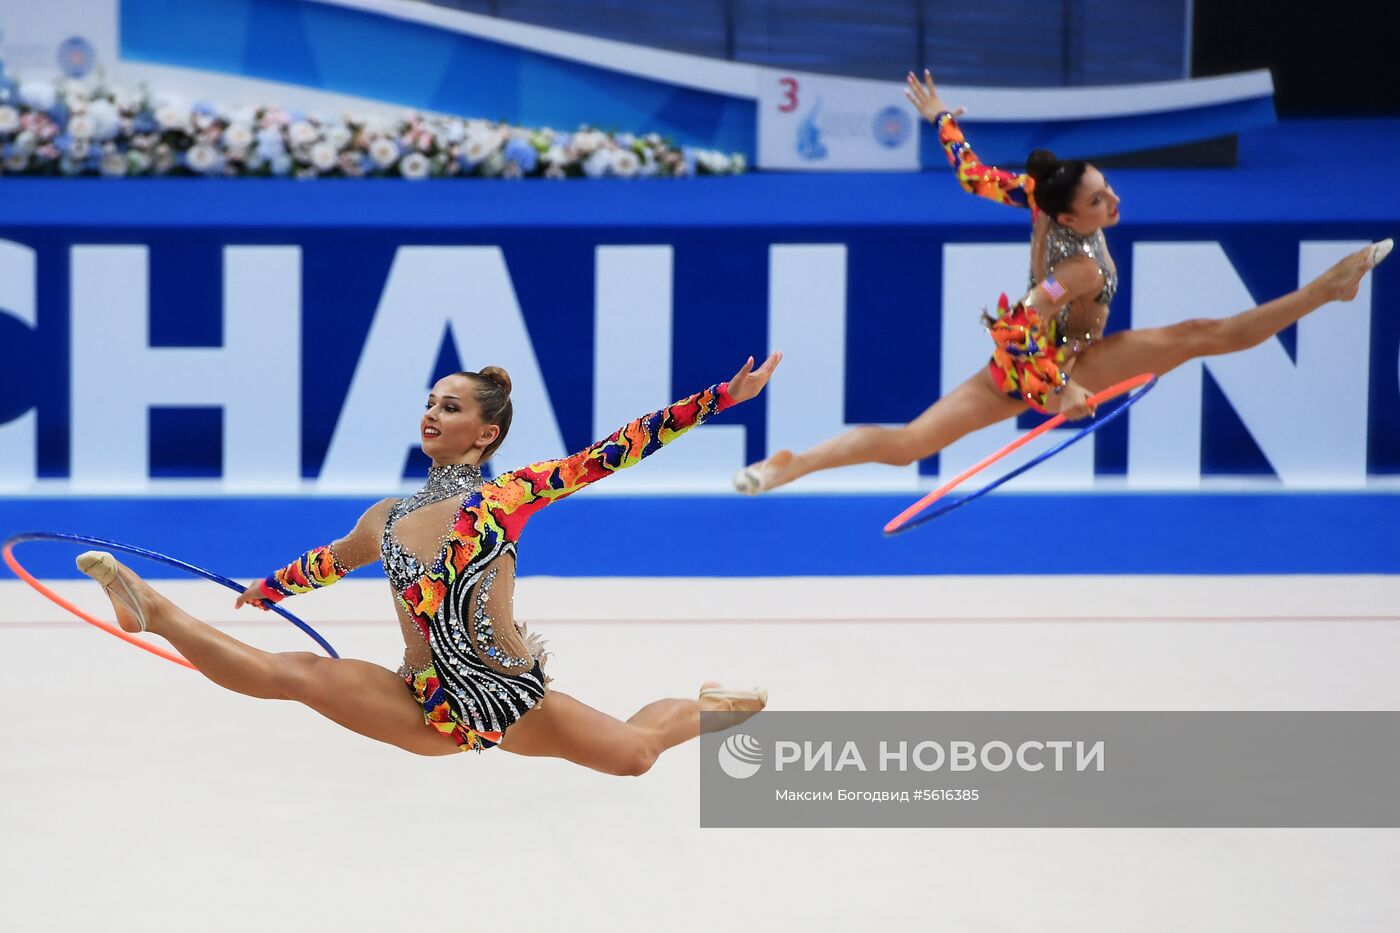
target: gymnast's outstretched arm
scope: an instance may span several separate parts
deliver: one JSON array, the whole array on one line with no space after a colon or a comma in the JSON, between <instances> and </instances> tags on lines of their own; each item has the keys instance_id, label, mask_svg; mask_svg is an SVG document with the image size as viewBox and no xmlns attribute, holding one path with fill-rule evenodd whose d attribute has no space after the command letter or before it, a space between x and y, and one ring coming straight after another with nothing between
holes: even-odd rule
<instances>
[{"instance_id":1,"label":"gymnast's outstretched arm","mask_svg":"<svg viewBox=\"0 0 1400 933\"><path fill-rule=\"evenodd\" d=\"M350 572L379 560L380 544L389 512L396 500L389 498L378 502L365 512L348 534L330 544L312 549L264 579L249 586L235 603L236 609L249 603L265 610L268 603L276 603L289 596L308 592L337 582Z\"/></svg>"},{"instance_id":2,"label":"gymnast's outstretched arm","mask_svg":"<svg viewBox=\"0 0 1400 933\"><path fill-rule=\"evenodd\" d=\"M567 458L540 462L503 475L483 491L483 497L492 500L492 507L509 515L512 523L520 525L537 511L578 491L590 484L636 464L717 413L755 396L761 391L781 359L782 353L775 353L755 370L752 356L730 381L713 386L658 411L647 414L620 428L608 437Z\"/></svg>"},{"instance_id":3,"label":"gymnast's outstretched arm","mask_svg":"<svg viewBox=\"0 0 1400 933\"><path fill-rule=\"evenodd\" d=\"M1028 175L1004 170L984 164L965 138L955 119L963 110L949 111L937 92L930 73L926 68L922 83L911 71L907 77L906 96L926 119L937 127L940 142L949 161L956 171L959 184L970 193L1006 205L1028 208L1032 206L1030 194L1034 186Z\"/></svg>"}]
</instances>

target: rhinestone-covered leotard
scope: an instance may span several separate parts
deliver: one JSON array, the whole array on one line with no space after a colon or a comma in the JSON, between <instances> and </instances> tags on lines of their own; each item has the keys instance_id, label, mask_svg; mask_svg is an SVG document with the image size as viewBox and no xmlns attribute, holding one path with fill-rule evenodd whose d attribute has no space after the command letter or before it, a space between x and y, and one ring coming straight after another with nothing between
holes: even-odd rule
<instances>
[{"instance_id":1,"label":"rhinestone-covered leotard","mask_svg":"<svg viewBox=\"0 0 1400 933\"><path fill-rule=\"evenodd\" d=\"M535 463L485 482L476 468L466 465L434 467L423 489L387 508L379 553L394 593L407 648L401 673L423 709L425 720L465 749L482 749L498 743L506 730L539 703L546 693L542 644L515 621L512 607L517 543L528 519L540 510L617 471L637 463L733 402L724 383L633 421L605 439L568 458ZM308 553L262 583L271 600L338 581L345 572L328 546Z\"/></svg>"},{"instance_id":2,"label":"rhinestone-covered leotard","mask_svg":"<svg viewBox=\"0 0 1400 933\"><path fill-rule=\"evenodd\" d=\"M1085 255L1096 263L1104 278L1104 287L1096 298L1099 309L1085 309L1087 315L1072 314L1073 302L1065 306L1057 316L1057 339L1066 356L1077 353L1099 338L1118 285L1118 278L1109 256L1102 229L1087 236L1078 234L1047 216L1041 223L1033 223L1031 239L1033 261L1029 281L1033 287L1039 278L1053 272L1059 263L1074 256ZM941 143L962 187L968 192L1000 204L1034 209L1033 182L1028 175L985 165L967 141L952 114L940 114L936 122ZM1041 271L1038 277L1034 258L1039 256Z\"/></svg>"}]
</instances>

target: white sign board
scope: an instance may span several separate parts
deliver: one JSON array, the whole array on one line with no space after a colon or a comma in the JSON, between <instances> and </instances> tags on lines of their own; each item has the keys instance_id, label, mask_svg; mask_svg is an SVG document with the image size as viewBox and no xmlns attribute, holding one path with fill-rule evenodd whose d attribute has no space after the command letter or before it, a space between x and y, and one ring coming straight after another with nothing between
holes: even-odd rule
<instances>
[{"instance_id":1,"label":"white sign board","mask_svg":"<svg viewBox=\"0 0 1400 933\"><path fill-rule=\"evenodd\" d=\"M0 59L8 76L22 79L48 81L59 76L84 78L100 67L110 68L117 61L117 0L0 0Z\"/></svg>"},{"instance_id":2,"label":"white sign board","mask_svg":"<svg viewBox=\"0 0 1400 933\"><path fill-rule=\"evenodd\" d=\"M903 84L759 68L758 165L765 169L918 171L918 113L903 95Z\"/></svg>"}]
</instances>

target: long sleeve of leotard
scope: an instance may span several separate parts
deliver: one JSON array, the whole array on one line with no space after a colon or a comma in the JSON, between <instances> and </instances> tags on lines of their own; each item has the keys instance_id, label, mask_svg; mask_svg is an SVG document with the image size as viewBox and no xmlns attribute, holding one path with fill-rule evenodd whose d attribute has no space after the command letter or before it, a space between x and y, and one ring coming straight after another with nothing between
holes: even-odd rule
<instances>
[{"instance_id":1,"label":"long sleeve of leotard","mask_svg":"<svg viewBox=\"0 0 1400 933\"><path fill-rule=\"evenodd\" d=\"M336 583L349 572L336 557L331 547L327 545L313 549L263 580L259 586L266 599L272 602L279 602L286 597L305 593Z\"/></svg>"},{"instance_id":2,"label":"long sleeve of leotard","mask_svg":"<svg viewBox=\"0 0 1400 933\"><path fill-rule=\"evenodd\" d=\"M1015 173L984 164L967 141L951 113L943 111L935 120L940 143L950 163L954 167L960 185L968 192L1001 204L1022 207L1031 207L1034 184L1028 175Z\"/></svg>"},{"instance_id":3,"label":"long sleeve of leotard","mask_svg":"<svg viewBox=\"0 0 1400 933\"><path fill-rule=\"evenodd\" d=\"M539 462L501 476L482 490L483 501L491 511L517 530L533 513L582 489L588 485L639 462L717 413L735 405L726 383L722 383L630 422L606 438L564 459Z\"/></svg>"}]
</instances>

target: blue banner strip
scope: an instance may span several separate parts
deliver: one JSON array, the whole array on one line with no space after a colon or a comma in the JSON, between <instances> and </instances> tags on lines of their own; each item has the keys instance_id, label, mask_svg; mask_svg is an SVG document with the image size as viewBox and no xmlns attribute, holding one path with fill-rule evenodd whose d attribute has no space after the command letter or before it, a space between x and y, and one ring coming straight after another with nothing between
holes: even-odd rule
<instances>
[{"instance_id":1,"label":"blue banner strip","mask_svg":"<svg viewBox=\"0 0 1400 933\"><path fill-rule=\"evenodd\" d=\"M634 497L580 496L547 510L532 522L521 545L521 575L606 577L661 576L763 576L1087 574L1391 574L1400 570L1391 530L1400 520L1400 493L1263 493L995 495L908 534L885 538L879 528L910 501L911 496ZM263 576L311 547L327 543L347 532L371 499L233 498L93 498L0 499L0 538L22 531L58 531L105 537L168 554L242 580ZM39 543L22 545L17 555L32 572L44 579L76 579L75 548ZM378 576L378 567L357 572L357 578ZM154 577L169 575L151 565Z\"/></svg>"}]
</instances>

